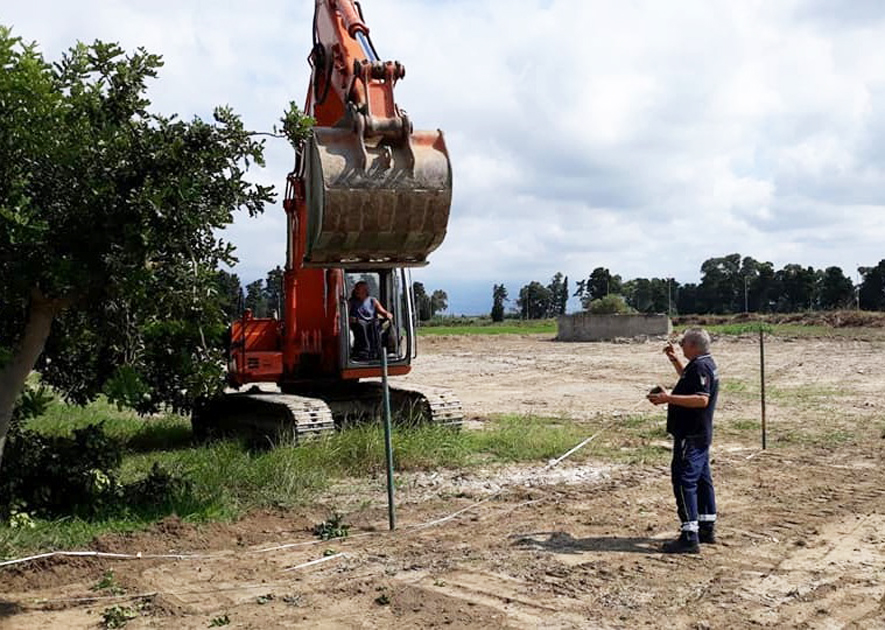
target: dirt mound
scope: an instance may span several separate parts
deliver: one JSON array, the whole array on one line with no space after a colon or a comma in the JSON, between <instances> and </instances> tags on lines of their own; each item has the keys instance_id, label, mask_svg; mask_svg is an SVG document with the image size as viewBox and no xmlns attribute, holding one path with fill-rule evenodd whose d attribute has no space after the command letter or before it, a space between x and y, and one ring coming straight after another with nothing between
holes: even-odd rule
<instances>
[{"instance_id":1,"label":"dirt mound","mask_svg":"<svg viewBox=\"0 0 885 630\"><path fill-rule=\"evenodd\" d=\"M844 310L840 311L817 311L798 313L769 314L747 313L742 313L731 315L688 315L673 317L673 326L684 326L697 325L701 326L737 324L751 322L760 322L768 324L790 324L808 326L822 326L834 328L885 328L885 313L867 311Z\"/></svg>"}]
</instances>

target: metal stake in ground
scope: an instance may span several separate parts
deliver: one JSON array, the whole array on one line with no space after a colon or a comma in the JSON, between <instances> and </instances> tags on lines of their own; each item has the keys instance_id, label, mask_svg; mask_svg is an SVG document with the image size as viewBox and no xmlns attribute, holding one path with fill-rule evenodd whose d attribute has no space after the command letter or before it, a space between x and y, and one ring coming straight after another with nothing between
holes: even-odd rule
<instances>
[{"instance_id":1,"label":"metal stake in ground","mask_svg":"<svg viewBox=\"0 0 885 630\"><path fill-rule=\"evenodd\" d=\"M765 378L765 362L764 339L764 326L760 324L759 334L760 356L760 380L761 402L761 419L762 441L762 449L766 450L766 401Z\"/></svg>"},{"instance_id":2,"label":"metal stake in ground","mask_svg":"<svg viewBox=\"0 0 885 630\"><path fill-rule=\"evenodd\" d=\"M383 418L386 458L389 530L394 531L396 526L394 498L393 461L390 396L388 378L388 371L387 350L383 343L383 335L376 315L373 327L375 331L377 347L381 357L382 377L382 384Z\"/></svg>"}]
</instances>

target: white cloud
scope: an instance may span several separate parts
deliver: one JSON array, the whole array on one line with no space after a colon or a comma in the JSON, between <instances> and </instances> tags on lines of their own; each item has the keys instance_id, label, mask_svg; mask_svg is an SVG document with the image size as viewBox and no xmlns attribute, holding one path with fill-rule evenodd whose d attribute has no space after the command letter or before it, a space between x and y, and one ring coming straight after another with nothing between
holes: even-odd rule
<instances>
[{"instance_id":1,"label":"white cloud","mask_svg":"<svg viewBox=\"0 0 885 630\"><path fill-rule=\"evenodd\" d=\"M787 0L781 2L710 0L611 2L468 0L430 1L364 0L366 18L381 57L400 59L409 70L396 95L419 128L443 128L453 160L455 187L449 238L417 277L434 287L447 287L454 309L485 310L487 305L472 301L494 282L507 282L513 292L530 279L546 280L558 269L577 279L602 264L625 276L671 275L693 281L704 258L736 251L781 265L790 261L815 266L871 264L885 256L885 47L885 5L875 1ZM119 40L127 49L140 45L165 55L166 65L151 92L158 109L206 117L215 104L230 103L254 129L269 129L289 99L301 102L307 87L311 2L256 1L251 3L127 2L89 0L75 4L40 0L6 7L3 19L26 38L39 40L51 58L76 39ZM282 211L276 206L258 220L239 220L228 236L239 246L241 275L250 280L283 259L284 246ZM281 186L292 159L286 143L268 144L268 168L257 177Z\"/></svg>"}]
</instances>

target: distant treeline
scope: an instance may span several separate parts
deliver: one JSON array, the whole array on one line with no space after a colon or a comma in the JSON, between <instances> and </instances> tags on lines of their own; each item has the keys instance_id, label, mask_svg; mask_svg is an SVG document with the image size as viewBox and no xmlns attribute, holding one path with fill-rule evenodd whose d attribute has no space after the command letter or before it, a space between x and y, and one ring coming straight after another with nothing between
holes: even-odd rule
<instances>
[{"instance_id":1,"label":"distant treeline","mask_svg":"<svg viewBox=\"0 0 885 630\"><path fill-rule=\"evenodd\" d=\"M762 262L736 253L706 260L701 266L701 281L697 283L682 283L672 278L636 278L625 281L605 267L597 267L584 279L577 281L573 296L579 298L583 309L598 312L627 312L687 314L726 314L743 312L776 313L853 308L875 311L885 311L885 259L871 267L859 267L860 284L856 285L838 266L821 269L791 263L777 270L771 262ZM537 319L564 314L569 295L568 278L558 272L547 285L533 281L521 288L512 313L524 319ZM497 321L504 320L508 292L505 286L496 284L493 288L491 317Z\"/></svg>"}]
</instances>

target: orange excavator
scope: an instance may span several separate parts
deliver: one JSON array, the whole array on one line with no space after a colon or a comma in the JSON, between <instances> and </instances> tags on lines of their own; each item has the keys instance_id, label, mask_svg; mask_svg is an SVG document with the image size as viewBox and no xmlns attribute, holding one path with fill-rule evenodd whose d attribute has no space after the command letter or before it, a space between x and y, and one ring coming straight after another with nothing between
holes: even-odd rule
<instances>
[{"instance_id":1,"label":"orange excavator","mask_svg":"<svg viewBox=\"0 0 885 630\"><path fill-rule=\"evenodd\" d=\"M329 432L342 423L377 414L381 403L381 359L386 359L390 376L407 375L416 351L416 313L409 268L427 265L427 256L443 242L448 222L452 187L451 165L442 131L413 131L411 120L394 99L394 88L406 73L399 61L380 61L358 3L351 0L316 0L313 24L313 47L309 57L312 73L304 111L317 121L308 140L297 149L294 170L288 176L284 205L287 222L287 252L280 317L256 318L248 311L230 327L228 382L235 390L253 384L247 391L234 392L199 407L193 414L194 433L205 436L217 432L251 432L258 437L286 433L297 438ZM458 426L463 416L460 402L446 389L398 384L389 389L395 416Z\"/></svg>"}]
</instances>

